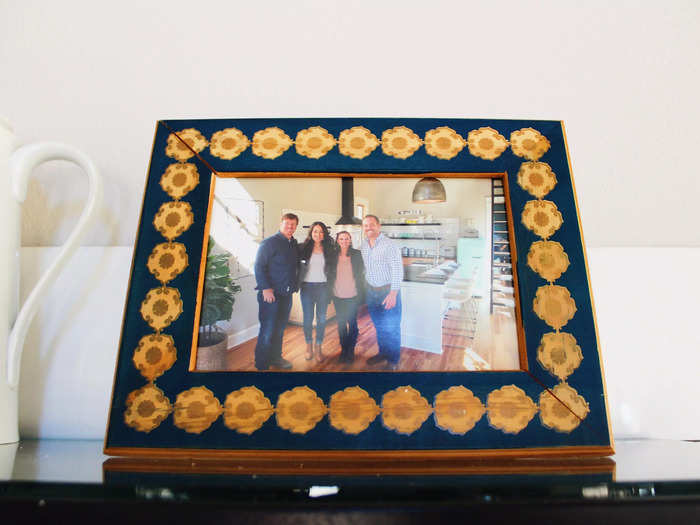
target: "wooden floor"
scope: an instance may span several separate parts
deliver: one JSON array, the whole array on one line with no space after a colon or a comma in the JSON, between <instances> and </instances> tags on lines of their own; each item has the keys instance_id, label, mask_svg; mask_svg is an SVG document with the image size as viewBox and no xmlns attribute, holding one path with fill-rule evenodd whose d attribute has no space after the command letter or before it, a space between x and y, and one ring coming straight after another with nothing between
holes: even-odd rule
<instances>
[{"instance_id":1,"label":"wooden floor","mask_svg":"<svg viewBox=\"0 0 700 525\"><path fill-rule=\"evenodd\" d=\"M476 354L489 364L489 370L516 370L520 369L514 308L508 307L494 307L493 315L489 313L489 301L485 299L480 302L475 338L473 342L472 349Z\"/></svg>"},{"instance_id":2,"label":"wooden floor","mask_svg":"<svg viewBox=\"0 0 700 525\"><path fill-rule=\"evenodd\" d=\"M468 337L469 328L467 320L444 320L443 325L443 354L438 354L407 348L402 348L398 371L405 371L518 370L519 362L513 309L505 309L490 315L488 301L480 301L476 330L473 337ZM301 326L289 325L285 332L283 342L283 357L293 363L293 371L333 372L344 371L384 371L385 362L373 366L367 365L367 359L378 353L375 329L366 310L361 310L358 318L359 336L355 351L355 362L350 365L337 362L340 351L337 326L334 320L329 321L326 327L323 362L315 359L309 361L305 359L306 344ZM254 349L258 338L254 338L227 351L227 370L244 371L254 371Z\"/></svg>"}]
</instances>

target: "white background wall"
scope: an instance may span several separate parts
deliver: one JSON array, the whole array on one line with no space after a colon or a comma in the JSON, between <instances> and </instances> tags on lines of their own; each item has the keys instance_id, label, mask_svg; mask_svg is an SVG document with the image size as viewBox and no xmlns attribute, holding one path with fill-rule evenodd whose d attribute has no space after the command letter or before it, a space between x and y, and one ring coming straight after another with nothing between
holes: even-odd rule
<instances>
[{"instance_id":1,"label":"white background wall","mask_svg":"<svg viewBox=\"0 0 700 525\"><path fill-rule=\"evenodd\" d=\"M467 117L562 119L566 125L586 241L590 248L614 246L700 246L699 173L693 157L700 139L700 60L700 2L693 0L661 2L641 1L433 2L416 1L350 2L346 1L188 2L177 0L143 2L23 1L0 0L0 113L11 119L21 140L57 139L80 147L93 157L106 179L106 206L87 243L94 245L132 245L156 120L168 118L354 116ZM50 246L62 242L80 212L82 175L72 165L54 163L37 170L24 211L23 245ZM652 362L668 331L639 339L635 319L621 318L618 308L599 309L604 354L618 360L629 330L640 357L638 371L629 359L626 367L610 367L617 392L633 392L639 386L625 377L637 377L647 359ZM697 399L694 382L680 375L683 359L694 360L690 316L678 315L664 330L672 330L679 364L666 370L664 384L675 385L675 399ZM648 299L655 308L673 311L675 298L658 294ZM684 281L660 273L638 278L640 287L646 280L670 280L681 295ZM666 422L661 417L640 428L642 435L663 434ZM700 430L690 422L676 435L700 438ZM675 403L661 391L658 403ZM629 400L642 415L640 399ZM613 422L620 421L613 406Z\"/></svg>"},{"instance_id":2,"label":"white background wall","mask_svg":"<svg viewBox=\"0 0 700 525\"><path fill-rule=\"evenodd\" d=\"M81 147L95 159L107 179L108 202L100 224L88 240L94 245L132 244L156 120L165 118L340 116L466 117L562 119L566 124L586 239L590 246L700 245L697 166L690 160L699 141L700 94L700 3L695 0L652 1L537 1L527 2L397 1L187 2L182 0L98 2L84 0L0 2L0 112L12 120L22 140L59 139ZM23 231L24 245L53 245L61 240L79 213L80 176L71 165L46 166L30 190Z\"/></svg>"}]
</instances>

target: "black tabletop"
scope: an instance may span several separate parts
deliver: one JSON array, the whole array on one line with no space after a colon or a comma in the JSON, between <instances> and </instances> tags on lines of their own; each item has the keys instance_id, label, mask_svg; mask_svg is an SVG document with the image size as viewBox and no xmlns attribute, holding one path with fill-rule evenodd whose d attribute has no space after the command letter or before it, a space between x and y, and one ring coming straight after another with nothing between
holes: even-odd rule
<instances>
[{"instance_id":1,"label":"black tabletop","mask_svg":"<svg viewBox=\"0 0 700 525\"><path fill-rule=\"evenodd\" d=\"M179 523L287 523L422 522L452 519L471 522L548 523L653 523L677 519L689 524L700 519L700 443L662 440L618 441L613 458L595 458L476 460L434 469L429 463L393 465L382 464L357 466L346 462L340 475L329 464L288 462L277 465L256 463L254 459L229 462L179 459L165 460L110 458L102 454L102 442L40 440L0 446L0 514L17 516L17 522L47 522L54 519L96 523L158 523L164 521Z\"/></svg>"}]
</instances>

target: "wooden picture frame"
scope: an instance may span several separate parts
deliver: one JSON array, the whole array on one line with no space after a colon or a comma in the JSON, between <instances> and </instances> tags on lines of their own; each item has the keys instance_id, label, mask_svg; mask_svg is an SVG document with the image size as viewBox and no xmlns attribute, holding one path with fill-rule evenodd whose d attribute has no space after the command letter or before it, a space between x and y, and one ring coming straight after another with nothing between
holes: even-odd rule
<instances>
[{"instance_id":1,"label":"wooden picture frame","mask_svg":"<svg viewBox=\"0 0 700 525\"><path fill-rule=\"evenodd\" d=\"M161 121L157 124L128 291L105 445L105 454L148 457L263 458L284 461L294 458L410 460L527 456L605 456L614 453L595 319L580 223L563 124L557 121L442 119L357 119L237 119ZM510 222L508 232L520 352L519 371L355 371L335 372L236 371L194 372L192 345L196 337L214 179L226 174L237 177L374 177L488 177L502 180Z\"/></svg>"}]
</instances>

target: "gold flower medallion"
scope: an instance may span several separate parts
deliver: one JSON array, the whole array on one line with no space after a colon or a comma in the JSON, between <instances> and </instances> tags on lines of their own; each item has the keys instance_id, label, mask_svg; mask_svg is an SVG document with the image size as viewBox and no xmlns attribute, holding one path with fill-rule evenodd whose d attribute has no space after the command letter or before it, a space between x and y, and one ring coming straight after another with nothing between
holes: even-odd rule
<instances>
[{"instance_id":1,"label":"gold flower medallion","mask_svg":"<svg viewBox=\"0 0 700 525\"><path fill-rule=\"evenodd\" d=\"M239 155L250 145L250 141L241 131L236 128L227 128L213 134L210 141L210 153L214 156L226 160L231 160Z\"/></svg>"},{"instance_id":2,"label":"gold flower medallion","mask_svg":"<svg viewBox=\"0 0 700 525\"><path fill-rule=\"evenodd\" d=\"M548 333L543 335L540 345L537 351L537 361L547 370L556 377L563 381L578 368L583 358L581 349L573 335L563 332L557 333Z\"/></svg>"},{"instance_id":3,"label":"gold flower medallion","mask_svg":"<svg viewBox=\"0 0 700 525\"><path fill-rule=\"evenodd\" d=\"M298 154L314 159L318 159L325 155L335 146L336 142L335 138L325 129L318 126L314 126L298 132L295 141L296 150Z\"/></svg>"},{"instance_id":4,"label":"gold flower medallion","mask_svg":"<svg viewBox=\"0 0 700 525\"><path fill-rule=\"evenodd\" d=\"M348 434L356 435L365 430L375 419L380 412L380 410L375 401L371 398L367 392L356 385L335 393L330 399L329 408L329 416L331 426Z\"/></svg>"},{"instance_id":5,"label":"gold flower medallion","mask_svg":"<svg viewBox=\"0 0 700 525\"><path fill-rule=\"evenodd\" d=\"M403 126L398 126L384 131L381 139L382 149L385 154L400 159L405 159L413 155L419 149L423 142L411 129Z\"/></svg>"},{"instance_id":6,"label":"gold flower medallion","mask_svg":"<svg viewBox=\"0 0 700 525\"><path fill-rule=\"evenodd\" d=\"M174 288L164 287L158 287L150 290L141 305L140 311L143 318L154 330L160 331L169 325L177 319L183 311L183 304L178 290Z\"/></svg>"},{"instance_id":7,"label":"gold flower medallion","mask_svg":"<svg viewBox=\"0 0 700 525\"><path fill-rule=\"evenodd\" d=\"M173 339L170 335L160 334L149 334L141 338L134 353L133 360L135 366L140 372L143 377L152 382L172 367L177 358L176 350Z\"/></svg>"},{"instance_id":8,"label":"gold flower medallion","mask_svg":"<svg viewBox=\"0 0 700 525\"><path fill-rule=\"evenodd\" d=\"M166 193L176 200L180 199L195 188L199 182L199 174L195 165L191 163L174 163L167 167L165 172L160 180L160 185Z\"/></svg>"},{"instance_id":9,"label":"gold flower medallion","mask_svg":"<svg viewBox=\"0 0 700 525\"><path fill-rule=\"evenodd\" d=\"M546 239L550 237L560 228L563 223L563 218L553 201L538 200L527 202L520 217L523 224L541 238Z\"/></svg>"},{"instance_id":10,"label":"gold flower medallion","mask_svg":"<svg viewBox=\"0 0 700 525\"><path fill-rule=\"evenodd\" d=\"M493 160L499 157L508 146L509 144L508 140L494 129L490 127L483 127L469 132L467 138L467 145L470 153L474 156L482 158L486 160Z\"/></svg>"},{"instance_id":11,"label":"gold flower medallion","mask_svg":"<svg viewBox=\"0 0 700 525\"><path fill-rule=\"evenodd\" d=\"M183 162L194 156L194 152L198 153L207 147L208 143L205 137L197 130L193 128L188 128L175 133L171 133L167 138L166 155L179 161Z\"/></svg>"},{"instance_id":12,"label":"gold flower medallion","mask_svg":"<svg viewBox=\"0 0 700 525\"><path fill-rule=\"evenodd\" d=\"M554 329L559 330L571 320L577 310L575 303L567 288L557 285L546 285L538 288L536 292L536 296L533 302L533 310L537 316Z\"/></svg>"},{"instance_id":13,"label":"gold flower medallion","mask_svg":"<svg viewBox=\"0 0 700 525\"><path fill-rule=\"evenodd\" d=\"M281 394L278 399L276 409L276 417L278 426L296 434L305 434L315 427L320 420L326 415L327 408L323 402L316 394L313 390L306 386L300 386Z\"/></svg>"},{"instance_id":14,"label":"gold flower medallion","mask_svg":"<svg viewBox=\"0 0 700 525\"><path fill-rule=\"evenodd\" d=\"M342 155L357 159L362 159L370 155L379 145L379 141L377 137L367 129L361 126L357 126L342 131L339 136L338 143L339 150Z\"/></svg>"},{"instance_id":15,"label":"gold flower medallion","mask_svg":"<svg viewBox=\"0 0 700 525\"><path fill-rule=\"evenodd\" d=\"M162 243L155 246L148 259L147 266L149 270L160 282L164 284L172 280L184 271L188 264L188 258L185 245L181 243Z\"/></svg>"},{"instance_id":16,"label":"gold flower medallion","mask_svg":"<svg viewBox=\"0 0 700 525\"><path fill-rule=\"evenodd\" d=\"M163 420L166 419L172 410L172 405L161 389L150 383L132 392L127 396L126 403L126 410L124 414L125 423L130 427L140 432L149 432L158 427Z\"/></svg>"},{"instance_id":17,"label":"gold flower medallion","mask_svg":"<svg viewBox=\"0 0 700 525\"><path fill-rule=\"evenodd\" d=\"M402 386L384 394L382 401L382 418L384 426L401 434L409 435L420 428L432 412L432 408L426 399L421 396L420 392L409 386Z\"/></svg>"},{"instance_id":18,"label":"gold flower medallion","mask_svg":"<svg viewBox=\"0 0 700 525\"><path fill-rule=\"evenodd\" d=\"M426 152L430 155L441 159L448 160L454 158L465 147L467 143L462 136L452 129L448 127L438 127L427 132L424 140Z\"/></svg>"},{"instance_id":19,"label":"gold flower medallion","mask_svg":"<svg viewBox=\"0 0 700 525\"><path fill-rule=\"evenodd\" d=\"M532 128L524 128L511 133L510 140L511 149L515 155L525 158L529 160L536 161L549 150L550 146L549 140L536 130Z\"/></svg>"},{"instance_id":20,"label":"gold flower medallion","mask_svg":"<svg viewBox=\"0 0 700 525\"><path fill-rule=\"evenodd\" d=\"M527 263L530 268L541 277L550 283L558 279L568 268L570 264L568 256L560 243L553 241L537 241L532 244L528 253Z\"/></svg>"},{"instance_id":21,"label":"gold flower medallion","mask_svg":"<svg viewBox=\"0 0 700 525\"><path fill-rule=\"evenodd\" d=\"M230 393L226 398L224 405L224 423L229 429L234 430L240 433L250 435L261 427L270 417L273 413L274 409L269 399L264 396L263 392L253 386L248 386Z\"/></svg>"},{"instance_id":22,"label":"gold flower medallion","mask_svg":"<svg viewBox=\"0 0 700 525\"><path fill-rule=\"evenodd\" d=\"M468 389L463 386L454 386L446 390L442 391L435 396L434 407L434 415L437 426L442 429L446 430L452 434L463 435L474 427L478 421L482 418L486 410L482 402Z\"/></svg>"},{"instance_id":23,"label":"gold flower medallion","mask_svg":"<svg viewBox=\"0 0 700 525\"><path fill-rule=\"evenodd\" d=\"M159 209L154 219L153 223L155 227L167 240L171 241L180 235L189 228L193 224L194 218L190 204L182 201L171 201L163 204Z\"/></svg>"},{"instance_id":24,"label":"gold flower medallion","mask_svg":"<svg viewBox=\"0 0 700 525\"><path fill-rule=\"evenodd\" d=\"M507 385L490 393L487 399L487 413L489 422L492 427L499 429L506 433L516 434L525 429L538 410L537 406L532 399L527 396L523 390L514 385Z\"/></svg>"},{"instance_id":25,"label":"gold flower medallion","mask_svg":"<svg viewBox=\"0 0 700 525\"><path fill-rule=\"evenodd\" d=\"M521 166L518 172L517 177L518 184L526 191L535 197L541 199L546 195L556 186L557 182L556 176L549 165L546 162L524 162Z\"/></svg>"},{"instance_id":26,"label":"gold flower medallion","mask_svg":"<svg viewBox=\"0 0 700 525\"><path fill-rule=\"evenodd\" d=\"M203 386L191 388L179 394L176 399L174 407L174 422L175 426L189 433L199 434L207 429L216 421L223 411L223 408L218 400L210 390Z\"/></svg>"},{"instance_id":27,"label":"gold flower medallion","mask_svg":"<svg viewBox=\"0 0 700 525\"><path fill-rule=\"evenodd\" d=\"M270 127L258 131L254 134L252 142L252 152L257 156L267 159L274 159L280 156L292 146L293 142L291 139L284 131L277 127Z\"/></svg>"},{"instance_id":28,"label":"gold flower medallion","mask_svg":"<svg viewBox=\"0 0 700 525\"><path fill-rule=\"evenodd\" d=\"M540 396L539 402L540 408L540 418L543 425L554 430L565 433L569 433L579 426L582 420L586 418L590 410L589 406L583 397L578 394L578 392L566 383L561 383L552 389L552 392L547 391L543 391Z\"/></svg>"}]
</instances>

